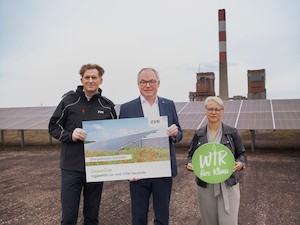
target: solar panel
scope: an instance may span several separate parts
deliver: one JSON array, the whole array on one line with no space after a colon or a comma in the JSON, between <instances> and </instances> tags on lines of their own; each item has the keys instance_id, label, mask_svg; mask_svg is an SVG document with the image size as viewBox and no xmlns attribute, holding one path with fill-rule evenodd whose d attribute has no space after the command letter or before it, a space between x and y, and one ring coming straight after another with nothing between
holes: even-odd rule
<instances>
[{"instance_id":1,"label":"solar panel","mask_svg":"<svg viewBox=\"0 0 300 225\"><path fill-rule=\"evenodd\" d=\"M27 123L25 122L31 119L29 117L19 116L20 117L15 116L13 117L5 117L5 122L2 123L2 119L0 125L1 125L1 129L5 130L8 129L18 129L20 127L21 129L27 126L24 126L24 123Z\"/></svg>"},{"instance_id":2,"label":"solar panel","mask_svg":"<svg viewBox=\"0 0 300 225\"><path fill-rule=\"evenodd\" d=\"M235 127L236 122L238 113L236 112L232 113L234 112L231 112L227 113L225 108L225 112L222 119L222 122L230 126Z\"/></svg>"},{"instance_id":3,"label":"solar panel","mask_svg":"<svg viewBox=\"0 0 300 225\"><path fill-rule=\"evenodd\" d=\"M243 103L242 111L245 112L271 112L272 110L271 105L271 101L269 100L244 100Z\"/></svg>"},{"instance_id":4,"label":"solar panel","mask_svg":"<svg viewBox=\"0 0 300 225\"><path fill-rule=\"evenodd\" d=\"M275 100L232 100L224 101L224 111L225 113L222 120L225 123L238 129L256 130L263 129L270 129L274 130L279 129L300 129L300 99L277 99ZM40 107L3 108L0 108L0 130L44 130L48 129L48 122L56 107L48 107L42 106ZM204 112L204 101L199 101L195 102L179 102L175 104L179 119L182 129L197 129L205 125L207 121ZM115 107L117 114L119 113L120 105L119 103Z\"/></svg>"},{"instance_id":5,"label":"solar panel","mask_svg":"<svg viewBox=\"0 0 300 225\"><path fill-rule=\"evenodd\" d=\"M288 100L272 100L272 104L274 112L275 111L281 112L292 111L299 112L300 106L300 100L298 99L290 99Z\"/></svg>"},{"instance_id":6,"label":"solar panel","mask_svg":"<svg viewBox=\"0 0 300 225\"><path fill-rule=\"evenodd\" d=\"M164 137L159 137L155 138L152 138L142 139L142 145L140 146L154 147L158 147L156 146L163 147L169 147L169 139Z\"/></svg>"},{"instance_id":7,"label":"solar panel","mask_svg":"<svg viewBox=\"0 0 300 225\"><path fill-rule=\"evenodd\" d=\"M55 109L55 107L23 107L21 108L0 108L0 129L3 130L43 130L48 129L48 126L49 120L53 113Z\"/></svg>"},{"instance_id":8,"label":"solar panel","mask_svg":"<svg viewBox=\"0 0 300 225\"><path fill-rule=\"evenodd\" d=\"M224 101L224 111L227 113L234 112L238 112L240 108L241 102L240 100L235 100L233 101Z\"/></svg>"},{"instance_id":9,"label":"solar panel","mask_svg":"<svg viewBox=\"0 0 300 225\"><path fill-rule=\"evenodd\" d=\"M178 102L176 103L175 104L175 105L177 113L180 113L188 104L188 102Z\"/></svg>"},{"instance_id":10,"label":"solar panel","mask_svg":"<svg viewBox=\"0 0 300 225\"><path fill-rule=\"evenodd\" d=\"M195 113L204 112L204 102L200 101L196 101L198 102L190 102L183 108L184 109L180 111L179 114L184 113L182 114L187 113Z\"/></svg>"},{"instance_id":11,"label":"solar panel","mask_svg":"<svg viewBox=\"0 0 300 225\"><path fill-rule=\"evenodd\" d=\"M199 128L199 127L201 123L204 118L205 114L203 113L181 113L177 116L179 117L179 122L182 129L195 129Z\"/></svg>"},{"instance_id":12,"label":"solar panel","mask_svg":"<svg viewBox=\"0 0 300 225\"><path fill-rule=\"evenodd\" d=\"M274 129L273 125L273 121L271 115L271 113L267 112L255 112L257 113L249 112L244 112L239 114L239 120L236 127L238 129L245 129L246 126L248 130L266 129Z\"/></svg>"},{"instance_id":13,"label":"solar panel","mask_svg":"<svg viewBox=\"0 0 300 225\"><path fill-rule=\"evenodd\" d=\"M85 144L85 149L92 151L95 150L112 150L116 151L121 149L121 148L126 146L136 141L141 139L146 136L156 131L155 129L149 131L133 134L121 137L110 139L101 140Z\"/></svg>"},{"instance_id":14,"label":"solar panel","mask_svg":"<svg viewBox=\"0 0 300 225\"><path fill-rule=\"evenodd\" d=\"M300 113L298 112L274 112L275 128L276 129L299 129L300 125Z\"/></svg>"}]
</instances>

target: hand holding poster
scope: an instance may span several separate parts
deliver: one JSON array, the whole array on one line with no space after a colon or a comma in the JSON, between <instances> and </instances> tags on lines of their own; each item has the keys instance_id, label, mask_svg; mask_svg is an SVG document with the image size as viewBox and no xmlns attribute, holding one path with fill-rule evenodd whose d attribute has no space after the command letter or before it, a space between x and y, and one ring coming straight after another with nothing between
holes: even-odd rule
<instances>
[{"instance_id":1,"label":"hand holding poster","mask_svg":"<svg viewBox=\"0 0 300 225\"><path fill-rule=\"evenodd\" d=\"M107 120L87 121L83 122L83 129L88 133L84 144L85 154L86 177L87 182L91 182L139 178L170 177L171 173L169 145L169 138L167 134L168 123L167 117L163 116L155 119L142 118L135 118L112 120Z\"/></svg>"},{"instance_id":2,"label":"hand holding poster","mask_svg":"<svg viewBox=\"0 0 300 225\"><path fill-rule=\"evenodd\" d=\"M234 170L235 159L231 151L225 146L221 144L217 143L208 143L199 147L195 152L192 159L192 163L194 170L195 175L200 179L208 183L214 184L223 182L229 178L232 174Z\"/></svg>"}]
</instances>

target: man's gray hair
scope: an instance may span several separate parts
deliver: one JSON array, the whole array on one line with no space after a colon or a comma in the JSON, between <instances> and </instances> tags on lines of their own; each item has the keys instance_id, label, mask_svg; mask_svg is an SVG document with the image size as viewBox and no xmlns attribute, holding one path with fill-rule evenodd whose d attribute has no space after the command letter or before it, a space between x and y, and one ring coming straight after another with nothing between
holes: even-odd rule
<instances>
[{"instance_id":1,"label":"man's gray hair","mask_svg":"<svg viewBox=\"0 0 300 225\"><path fill-rule=\"evenodd\" d=\"M155 73L157 80L160 80L159 74L154 68L146 67L147 68L142 68L138 73L137 77L137 81L139 81L139 77L142 71L143 72L145 70L151 70Z\"/></svg>"}]
</instances>

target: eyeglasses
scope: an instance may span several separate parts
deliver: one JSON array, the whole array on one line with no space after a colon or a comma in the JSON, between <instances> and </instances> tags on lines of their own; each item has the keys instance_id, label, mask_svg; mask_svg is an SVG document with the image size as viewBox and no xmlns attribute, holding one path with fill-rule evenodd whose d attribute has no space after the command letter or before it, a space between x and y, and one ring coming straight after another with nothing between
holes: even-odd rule
<instances>
[{"instance_id":1,"label":"eyeglasses","mask_svg":"<svg viewBox=\"0 0 300 225\"><path fill-rule=\"evenodd\" d=\"M147 82L150 86L154 86L157 82L156 80L152 80L146 81L147 80L142 80L138 82L140 83L139 84L142 86L147 86Z\"/></svg>"},{"instance_id":2,"label":"eyeglasses","mask_svg":"<svg viewBox=\"0 0 300 225\"><path fill-rule=\"evenodd\" d=\"M216 108L206 107L207 111L211 113L215 111L216 113L220 113L223 109L224 108Z\"/></svg>"}]
</instances>

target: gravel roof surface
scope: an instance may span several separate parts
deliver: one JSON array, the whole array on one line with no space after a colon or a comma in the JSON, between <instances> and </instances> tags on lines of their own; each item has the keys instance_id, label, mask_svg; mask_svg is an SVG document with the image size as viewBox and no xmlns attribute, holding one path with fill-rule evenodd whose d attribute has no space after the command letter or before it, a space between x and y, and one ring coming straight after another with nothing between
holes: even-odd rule
<instances>
[{"instance_id":1,"label":"gravel roof surface","mask_svg":"<svg viewBox=\"0 0 300 225\"><path fill-rule=\"evenodd\" d=\"M26 148L12 147L0 151L0 225L55 225L60 224L60 184L59 147L33 147L27 146ZM239 225L270 225L283 224L296 225L300 224L300 149L286 149L266 150L260 149L248 153L248 164L241 185L241 201L239 219ZM170 225L202 225L195 188L194 175L185 169L186 155L186 149L177 151L179 174L174 180L170 211ZM111 181L104 184L100 213L101 225L124 225L131 223L129 190L127 181ZM150 209L149 218L149 225L153 224L153 213ZM82 223L82 207L81 205L78 225Z\"/></svg>"}]
</instances>

